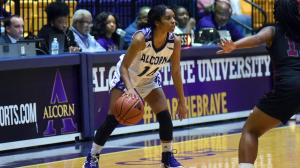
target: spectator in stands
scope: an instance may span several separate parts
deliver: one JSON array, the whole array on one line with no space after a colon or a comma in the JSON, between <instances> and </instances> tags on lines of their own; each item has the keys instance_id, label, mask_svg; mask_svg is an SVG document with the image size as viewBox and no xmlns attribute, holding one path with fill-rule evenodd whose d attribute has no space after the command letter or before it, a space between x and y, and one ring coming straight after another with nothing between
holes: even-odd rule
<instances>
[{"instance_id":1,"label":"spectator in stands","mask_svg":"<svg viewBox=\"0 0 300 168\"><path fill-rule=\"evenodd\" d=\"M177 25L176 26L174 32L176 34L183 34L192 33L195 26L196 22L194 18L190 18L189 14L187 10L187 9L182 6L177 6L174 11L175 13L175 17Z\"/></svg>"},{"instance_id":2,"label":"spectator in stands","mask_svg":"<svg viewBox=\"0 0 300 168\"><path fill-rule=\"evenodd\" d=\"M243 37L243 33L238 30L237 25L230 20L232 12L231 4L230 4L229 0L216 0L214 4L214 11L209 15L205 16L199 20L196 30L197 32L203 28L214 28L218 30L225 30L229 31L230 35L232 40L235 41Z\"/></svg>"},{"instance_id":3,"label":"spectator in stands","mask_svg":"<svg viewBox=\"0 0 300 168\"><path fill-rule=\"evenodd\" d=\"M132 37L135 32L139 29L140 25L144 25L147 24L147 16L151 8L147 6L144 6L140 8L138 15L133 23L130 24L125 30L126 33L124 37L124 49L127 49L132 40Z\"/></svg>"},{"instance_id":4,"label":"spectator in stands","mask_svg":"<svg viewBox=\"0 0 300 168\"><path fill-rule=\"evenodd\" d=\"M213 5L215 1L216 0L197 0L197 5L198 17L201 18L204 16L209 15L210 13L213 9Z\"/></svg>"},{"instance_id":5,"label":"spectator in stands","mask_svg":"<svg viewBox=\"0 0 300 168\"><path fill-rule=\"evenodd\" d=\"M116 31L119 26L118 20L117 19L115 15L109 12L101 12L101 13L97 15L94 23L95 23L92 29L92 33L95 37L100 45L108 51L114 51L119 50L120 39L120 35L118 35Z\"/></svg>"},{"instance_id":6,"label":"spectator in stands","mask_svg":"<svg viewBox=\"0 0 300 168\"><path fill-rule=\"evenodd\" d=\"M48 24L42 27L42 28L38 33L38 37L44 39L44 42L41 42L40 46L38 47L47 53L49 53L49 45L52 41L55 36L62 36L64 41L62 42L64 45L64 52L78 52L80 49L75 42L73 32L69 30L68 25L69 8L68 7L65 2L53 2L48 5L46 9Z\"/></svg>"},{"instance_id":7,"label":"spectator in stands","mask_svg":"<svg viewBox=\"0 0 300 168\"><path fill-rule=\"evenodd\" d=\"M90 35L90 31L92 26L93 26L92 17L91 13L87 10L83 9L78 9L74 14L72 21L72 27L69 29L74 33L75 41L80 48L82 52L101 52L106 50L96 41L94 37Z\"/></svg>"},{"instance_id":8,"label":"spectator in stands","mask_svg":"<svg viewBox=\"0 0 300 168\"><path fill-rule=\"evenodd\" d=\"M14 15L5 19L4 24L5 29L5 33L0 37L0 43L15 43L19 40L23 38L23 31L24 23L23 19L20 16Z\"/></svg>"}]
</instances>

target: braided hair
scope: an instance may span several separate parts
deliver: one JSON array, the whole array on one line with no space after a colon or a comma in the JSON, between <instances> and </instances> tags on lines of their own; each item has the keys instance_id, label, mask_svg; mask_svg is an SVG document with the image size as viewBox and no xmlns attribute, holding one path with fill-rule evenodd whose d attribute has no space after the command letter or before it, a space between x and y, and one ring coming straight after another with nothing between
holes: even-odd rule
<instances>
[{"instance_id":1,"label":"braided hair","mask_svg":"<svg viewBox=\"0 0 300 168\"><path fill-rule=\"evenodd\" d=\"M287 37L297 42L300 42L300 15L299 11L300 7L300 0L298 3L298 0L276 0L275 2L274 11L274 15L276 23L281 29L286 33Z\"/></svg>"}]
</instances>

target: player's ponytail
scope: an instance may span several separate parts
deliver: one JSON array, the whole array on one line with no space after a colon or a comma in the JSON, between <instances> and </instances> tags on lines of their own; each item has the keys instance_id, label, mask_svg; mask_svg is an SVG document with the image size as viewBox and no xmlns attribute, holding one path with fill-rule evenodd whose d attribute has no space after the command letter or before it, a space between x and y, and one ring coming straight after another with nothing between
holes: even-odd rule
<instances>
[{"instance_id":1,"label":"player's ponytail","mask_svg":"<svg viewBox=\"0 0 300 168\"><path fill-rule=\"evenodd\" d=\"M162 20L160 19L165 15L166 9L170 9L165 5L158 5L156 6L155 6L149 11L148 16L148 22L147 26L153 28L151 29L155 29L156 27L155 22L158 21L158 22Z\"/></svg>"}]
</instances>

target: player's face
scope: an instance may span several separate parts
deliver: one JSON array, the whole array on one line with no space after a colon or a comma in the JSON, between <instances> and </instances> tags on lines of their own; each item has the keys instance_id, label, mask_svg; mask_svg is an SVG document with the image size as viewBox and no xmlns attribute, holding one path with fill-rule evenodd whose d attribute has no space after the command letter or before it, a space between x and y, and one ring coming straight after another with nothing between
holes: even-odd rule
<instances>
[{"instance_id":1,"label":"player's face","mask_svg":"<svg viewBox=\"0 0 300 168\"><path fill-rule=\"evenodd\" d=\"M162 16L160 22L156 23L158 24L156 25L159 30L164 30L168 32L173 32L175 28L175 16L174 12L170 9L166 9L165 14L166 15Z\"/></svg>"}]
</instances>

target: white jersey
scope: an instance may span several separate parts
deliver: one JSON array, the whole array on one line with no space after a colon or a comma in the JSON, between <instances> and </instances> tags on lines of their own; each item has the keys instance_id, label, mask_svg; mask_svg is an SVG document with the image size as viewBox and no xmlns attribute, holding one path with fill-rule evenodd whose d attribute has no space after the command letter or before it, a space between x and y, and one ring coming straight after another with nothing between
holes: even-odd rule
<instances>
[{"instance_id":1,"label":"white jersey","mask_svg":"<svg viewBox=\"0 0 300 168\"><path fill-rule=\"evenodd\" d=\"M165 43L160 49L156 49L153 44L153 31L149 28L145 28L143 29L139 30L135 33L141 32L144 34L146 46L142 51L138 52L136 56L128 69L130 78L132 83L136 89L143 98L148 95L151 91L156 88L161 87L161 79L159 71L169 60L174 50L174 43L175 35L169 32ZM110 88L117 88L124 91L125 89L125 85L121 78L120 71L120 67L123 60L124 55L125 54L121 55L114 74L113 78L111 82Z\"/></svg>"},{"instance_id":2,"label":"white jersey","mask_svg":"<svg viewBox=\"0 0 300 168\"><path fill-rule=\"evenodd\" d=\"M174 50L174 39L175 37L173 33L168 33L168 35L165 44L160 48L156 49L153 44L153 33L151 29L149 28L146 28L139 30L135 33L141 32L144 34L146 46L142 51L138 52L137 56L134 59L129 68L129 71L130 79L135 82L132 82L138 84L141 79L150 78L154 78L162 67L168 62ZM121 55L117 67L119 68L122 62L124 55Z\"/></svg>"}]
</instances>

